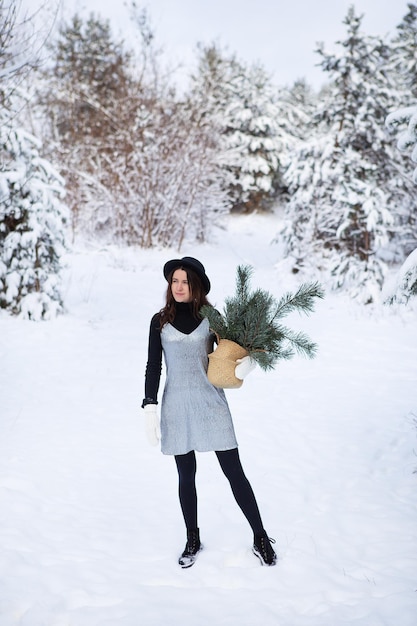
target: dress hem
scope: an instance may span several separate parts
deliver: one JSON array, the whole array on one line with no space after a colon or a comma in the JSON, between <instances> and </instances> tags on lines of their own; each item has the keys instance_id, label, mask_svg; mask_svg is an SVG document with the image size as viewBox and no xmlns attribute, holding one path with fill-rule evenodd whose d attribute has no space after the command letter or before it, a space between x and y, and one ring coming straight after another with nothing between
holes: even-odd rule
<instances>
[{"instance_id":1,"label":"dress hem","mask_svg":"<svg viewBox=\"0 0 417 626\"><path fill-rule=\"evenodd\" d=\"M232 450L236 448L238 448L238 444L236 442L236 445L229 447L231 446L225 447L221 447L214 449L212 447L203 449L197 448L198 447L189 449L185 452L166 452L162 450L161 449L162 454L163 454L167 456L178 456L187 454L192 451L201 453L210 452L219 452L223 451Z\"/></svg>"}]
</instances>

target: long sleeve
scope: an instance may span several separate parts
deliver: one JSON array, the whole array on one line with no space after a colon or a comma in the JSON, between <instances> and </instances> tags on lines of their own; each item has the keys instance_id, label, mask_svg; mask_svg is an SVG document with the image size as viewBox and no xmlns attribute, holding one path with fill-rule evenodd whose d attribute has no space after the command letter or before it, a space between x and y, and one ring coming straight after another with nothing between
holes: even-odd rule
<instances>
[{"instance_id":1,"label":"long sleeve","mask_svg":"<svg viewBox=\"0 0 417 626\"><path fill-rule=\"evenodd\" d=\"M157 397L159 388L162 366L162 350L161 337L159 325L159 316L157 314L152 317L150 327L148 349L148 357L145 374L145 398L143 402L143 405L150 403L157 403Z\"/></svg>"}]
</instances>

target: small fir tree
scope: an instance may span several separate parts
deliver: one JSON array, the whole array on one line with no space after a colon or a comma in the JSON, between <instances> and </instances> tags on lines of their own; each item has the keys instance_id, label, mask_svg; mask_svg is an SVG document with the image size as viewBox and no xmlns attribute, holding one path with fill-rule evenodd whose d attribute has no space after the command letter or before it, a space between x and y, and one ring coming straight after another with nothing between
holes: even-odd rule
<instances>
[{"instance_id":1,"label":"small fir tree","mask_svg":"<svg viewBox=\"0 0 417 626\"><path fill-rule=\"evenodd\" d=\"M300 286L296 293L286 293L278 301L267 291L259 288L250 291L250 279L253 269L249 266L238 266L235 296L226 298L223 313L208 305L202 307L201 314L208 319L211 329L215 332L219 339L227 339L235 342L245 349L253 360L257 362L262 369L267 370L273 369L279 360L292 358L296 352L311 358L315 356L317 346L303 332L295 332L281 324L281 319L293 311L307 314L314 310L314 298L324 298L324 292L318 283L304 284Z\"/></svg>"}]
</instances>

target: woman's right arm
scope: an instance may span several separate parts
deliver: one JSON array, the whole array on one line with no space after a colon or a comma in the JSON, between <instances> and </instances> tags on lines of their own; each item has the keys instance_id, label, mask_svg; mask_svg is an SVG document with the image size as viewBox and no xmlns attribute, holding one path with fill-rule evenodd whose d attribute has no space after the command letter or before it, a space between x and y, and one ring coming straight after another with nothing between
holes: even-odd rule
<instances>
[{"instance_id":1,"label":"woman's right arm","mask_svg":"<svg viewBox=\"0 0 417 626\"><path fill-rule=\"evenodd\" d=\"M142 403L142 408L148 404L157 404L157 398L160 381L162 365L162 350L161 335L159 325L159 316L157 313L151 320L149 336L148 351L148 357L145 374L145 397Z\"/></svg>"}]
</instances>

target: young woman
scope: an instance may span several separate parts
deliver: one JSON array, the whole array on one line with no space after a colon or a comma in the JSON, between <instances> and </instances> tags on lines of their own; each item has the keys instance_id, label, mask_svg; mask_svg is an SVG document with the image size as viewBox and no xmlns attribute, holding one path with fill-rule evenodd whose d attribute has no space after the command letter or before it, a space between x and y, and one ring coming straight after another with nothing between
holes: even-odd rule
<instances>
[{"instance_id":1,"label":"young woman","mask_svg":"<svg viewBox=\"0 0 417 626\"><path fill-rule=\"evenodd\" d=\"M222 470L229 481L236 501L251 526L254 536L253 551L262 564L275 565L276 555L263 525L252 488L244 473L239 457L232 419L224 391L212 385L207 379L208 354L213 351L214 336L209 327L208 321L199 314L200 308L208 303L207 296L210 290L210 282L200 261L190 256L168 261L162 270L168 283L165 307L152 318L150 326L148 357L145 379L145 397L142 404L146 417L146 433L151 444L157 445L161 438L161 453L174 456L179 476L179 498L187 533L187 543L178 563L183 569L193 565L198 554L202 547L197 520L196 465L195 452L215 451ZM162 364L163 352L166 368L166 380L163 394L160 426L157 410L157 400ZM236 365L235 375L242 380L254 367L249 357L245 357Z\"/></svg>"}]
</instances>

